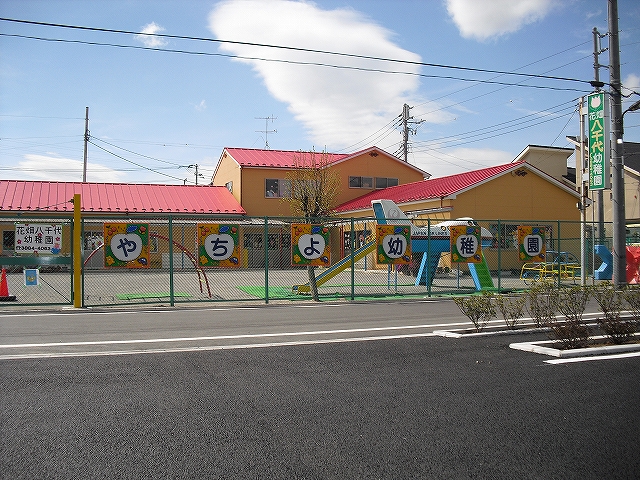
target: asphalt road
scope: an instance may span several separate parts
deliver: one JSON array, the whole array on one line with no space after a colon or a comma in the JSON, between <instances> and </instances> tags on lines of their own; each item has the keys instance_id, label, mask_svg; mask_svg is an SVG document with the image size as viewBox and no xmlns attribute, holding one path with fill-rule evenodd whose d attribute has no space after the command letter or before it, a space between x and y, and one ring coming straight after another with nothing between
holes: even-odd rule
<instances>
[{"instance_id":1,"label":"asphalt road","mask_svg":"<svg viewBox=\"0 0 640 480\"><path fill-rule=\"evenodd\" d=\"M535 339L530 335L452 339L428 335L435 325L460 321L450 303L437 302L419 307L401 304L354 304L308 309L279 307L245 310L183 310L152 312L61 313L53 316L2 315L0 321L2 345L82 342L133 339L175 338L200 334L210 337L343 329L345 325L365 330L353 335L368 339L380 331L385 339L341 342L333 333L323 340L320 333L261 343L254 337L240 339L240 349L218 339L164 353L133 354L126 344L111 344L100 352L91 352L93 346L81 345L81 356L55 356L74 353L67 346L56 352L41 346L22 350L23 358L0 359L0 473L3 478L482 478L500 479L527 478L637 478L640 467L640 395L640 357L549 365L541 355L512 350L508 343ZM387 326L405 338L388 338ZM412 330L401 326L432 325Z\"/></svg>"}]
</instances>

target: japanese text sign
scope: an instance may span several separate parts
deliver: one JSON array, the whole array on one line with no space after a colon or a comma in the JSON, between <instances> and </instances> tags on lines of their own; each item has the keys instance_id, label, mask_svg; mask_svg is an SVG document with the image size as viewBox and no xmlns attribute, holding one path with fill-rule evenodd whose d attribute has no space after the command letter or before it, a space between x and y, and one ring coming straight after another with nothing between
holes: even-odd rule
<instances>
[{"instance_id":1,"label":"japanese text sign","mask_svg":"<svg viewBox=\"0 0 640 480\"><path fill-rule=\"evenodd\" d=\"M57 254L60 252L62 243L62 225L36 224L29 224L15 223L15 236L14 249L15 253L46 253Z\"/></svg>"},{"instance_id":2,"label":"japanese text sign","mask_svg":"<svg viewBox=\"0 0 640 480\"><path fill-rule=\"evenodd\" d=\"M103 225L104 235L105 263L105 267L144 268L149 268L149 231L148 224L130 223L106 223Z\"/></svg>"},{"instance_id":3,"label":"japanese text sign","mask_svg":"<svg viewBox=\"0 0 640 480\"><path fill-rule=\"evenodd\" d=\"M589 170L589 189L594 190L610 189L610 164L609 121L608 98L605 93L595 93L587 96L588 108Z\"/></svg>"},{"instance_id":4,"label":"japanese text sign","mask_svg":"<svg viewBox=\"0 0 640 480\"><path fill-rule=\"evenodd\" d=\"M292 248L292 265L310 265L329 266L330 262L330 239L329 228L322 225L302 224L291 224Z\"/></svg>"},{"instance_id":5,"label":"japanese text sign","mask_svg":"<svg viewBox=\"0 0 640 480\"><path fill-rule=\"evenodd\" d=\"M475 225L472 226L463 225L459 226L450 226L451 253L451 261L456 263L460 262L473 263L478 263L482 262L482 255L480 238L481 230L479 226Z\"/></svg>"},{"instance_id":6,"label":"japanese text sign","mask_svg":"<svg viewBox=\"0 0 640 480\"><path fill-rule=\"evenodd\" d=\"M378 264L406 264L410 263L411 257L411 232L410 227L406 225L399 226L386 224L384 225L377 225L376 231L377 253Z\"/></svg>"},{"instance_id":7,"label":"japanese text sign","mask_svg":"<svg viewBox=\"0 0 640 480\"><path fill-rule=\"evenodd\" d=\"M545 227L529 226L518 226L519 257L521 261L527 262L532 261L537 262L541 262L545 260L546 253L545 234Z\"/></svg>"},{"instance_id":8,"label":"japanese text sign","mask_svg":"<svg viewBox=\"0 0 640 480\"><path fill-rule=\"evenodd\" d=\"M197 224L198 238L198 251L199 265L205 267L237 267L240 263L239 226L226 224Z\"/></svg>"}]
</instances>

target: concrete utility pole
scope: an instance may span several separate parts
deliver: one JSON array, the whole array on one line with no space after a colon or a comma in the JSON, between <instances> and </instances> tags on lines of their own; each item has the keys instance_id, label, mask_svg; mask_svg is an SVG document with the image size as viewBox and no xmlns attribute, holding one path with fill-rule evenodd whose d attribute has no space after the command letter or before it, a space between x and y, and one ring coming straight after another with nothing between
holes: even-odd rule
<instances>
[{"instance_id":1,"label":"concrete utility pole","mask_svg":"<svg viewBox=\"0 0 640 480\"><path fill-rule=\"evenodd\" d=\"M83 168L83 178L81 182L86 183L87 159L88 146L89 136L88 121L89 123L89 106L86 107L85 118L84 144Z\"/></svg>"},{"instance_id":2,"label":"concrete utility pole","mask_svg":"<svg viewBox=\"0 0 640 480\"><path fill-rule=\"evenodd\" d=\"M410 124L419 124L423 122L423 120L413 120L413 117L410 116L410 108L408 104L404 104L403 107L402 119L403 129L402 157L405 162L408 162L408 142L409 134L411 133L416 134L416 129L411 129Z\"/></svg>"},{"instance_id":3,"label":"concrete utility pole","mask_svg":"<svg viewBox=\"0 0 640 480\"><path fill-rule=\"evenodd\" d=\"M626 285L626 229L623 155L624 151L623 136L620 70L620 56L618 26L618 9L617 0L608 0L609 53L609 60L611 111L612 124L611 147L612 182L613 244L613 282L616 289Z\"/></svg>"},{"instance_id":4,"label":"concrete utility pole","mask_svg":"<svg viewBox=\"0 0 640 480\"><path fill-rule=\"evenodd\" d=\"M200 177L204 178L204 176L203 175L198 173L199 165L197 164L190 164L192 165L188 165L187 168L195 168L195 185L198 186L198 178ZM185 180L185 185L186 183L186 178Z\"/></svg>"}]
</instances>

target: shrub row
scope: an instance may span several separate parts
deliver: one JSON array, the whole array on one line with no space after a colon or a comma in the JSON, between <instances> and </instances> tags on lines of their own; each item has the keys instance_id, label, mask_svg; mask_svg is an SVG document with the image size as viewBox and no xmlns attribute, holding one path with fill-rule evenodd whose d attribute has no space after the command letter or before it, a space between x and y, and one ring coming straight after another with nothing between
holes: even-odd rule
<instances>
[{"instance_id":1,"label":"shrub row","mask_svg":"<svg viewBox=\"0 0 640 480\"><path fill-rule=\"evenodd\" d=\"M629 340L640 327L640 285L627 286L623 289L616 289L608 282L590 286L575 286L558 288L550 282L542 281L536 283L528 292L520 294L495 294L490 292L464 297L455 297L454 300L463 314L469 318L478 332L483 330L492 318L497 318L498 310L509 329L515 329L523 317L526 308L537 327L548 327L552 337L559 341L563 348L581 348L587 346L592 331L583 318L588 301L593 298L602 312L596 319L597 327L615 344L621 344ZM631 315L622 315L627 310Z\"/></svg>"}]
</instances>

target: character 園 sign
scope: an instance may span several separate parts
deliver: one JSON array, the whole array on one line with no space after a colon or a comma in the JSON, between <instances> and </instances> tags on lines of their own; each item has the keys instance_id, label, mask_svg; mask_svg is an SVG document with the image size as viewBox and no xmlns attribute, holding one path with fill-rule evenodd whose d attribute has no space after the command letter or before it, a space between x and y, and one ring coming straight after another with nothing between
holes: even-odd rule
<instances>
[{"instance_id":1,"label":"character \u5712 sign","mask_svg":"<svg viewBox=\"0 0 640 480\"><path fill-rule=\"evenodd\" d=\"M303 265L326 266L330 266L330 239L329 228L322 225L302 224L291 224L292 250L292 265Z\"/></svg>"},{"instance_id":2,"label":"character \u5712 sign","mask_svg":"<svg viewBox=\"0 0 640 480\"><path fill-rule=\"evenodd\" d=\"M541 262L545 261L546 252L545 233L545 227L531 226L518 226L519 257L521 261L528 262Z\"/></svg>"},{"instance_id":3,"label":"character \u5712 sign","mask_svg":"<svg viewBox=\"0 0 640 480\"><path fill-rule=\"evenodd\" d=\"M199 265L205 267L234 267L239 266L240 251L239 240L239 225L217 224L198 224L197 228L198 234L198 257Z\"/></svg>"},{"instance_id":4,"label":"character \u5712 sign","mask_svg":"<svg viewBox=\"0 0 640 480\"><path fill-rule=\"evenodd\" d=\"M589 149L589 189L594 190L610 189L610 164L609 121L608 98L605 93L595 93L587 96L588 108L588 127Z\"/></svg>"},{"instance_id":5,"label":"character \u5712 sign","mask_svg":"<svg viewBox=\"0 0 640 480\"><path fill-rule=\"evenodd\" d=\"M377 225L376 230L377 256L378 263L383 264L408 264L411 260L411 231L409 226L405 225L388 225Z\"/></svg>"},{"instance_id":6,"label":"character \u5712 sign","mask_svg":"<svg viewBox=\"0 0 640 480\"><path fill-rule=\"evenodd\" d=\"M104 233L105 267L144 268L149 268L149 231L148 224L130 223L105 223L103 227Z\"/></svg>"},{"instance_id":7,"label":"character \u5712 sign","mask_svg":"<svg viewBox=\"0 0 640 480\"><path fill-rule=\"evenodd\" d=\"M470 263L478 263L482 262L482 255L480 238L481 234L481 230L479 226L475 225L470 226L464 225L450 226L451 256L451 261L455 263L463 262Z\"/></svg>"},{"instance_id":8,"label":"character \u5712 sign","mask_svg":"<svg viewBox=\"0 0 640 480\"><path fill-rule=\"evenodd\" d=\"M15 223L15 232L14 251L19 254L24 253L46 253L57 254L60 252L62 243L62 225L38 224L31 224Z\"/></svg>"}]
</instances>

